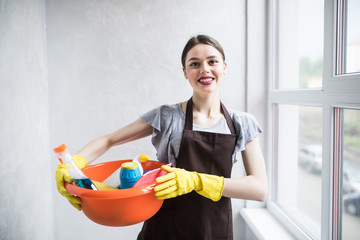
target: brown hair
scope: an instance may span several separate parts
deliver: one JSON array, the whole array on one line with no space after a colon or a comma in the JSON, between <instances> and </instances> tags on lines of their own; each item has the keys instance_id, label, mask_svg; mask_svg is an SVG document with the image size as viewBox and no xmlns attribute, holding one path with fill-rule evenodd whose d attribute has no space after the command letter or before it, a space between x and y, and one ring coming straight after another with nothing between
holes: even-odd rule
<instances>
[{"instance_id":1,"label":"brown hair","mask_svg":"<svg viewBox=\"0 0 360 240\"><path fill-rule=\"evenodd\" d=\"M185 68L185 63L186 57L188 53L192 48L198 44L206 44L211 46L218 50L221 54L224 61L225 61L225 56L223 48L221 46L218 41L217 41L213 38L206 35L198 35L189 39L183 50L181 57L182 66Z\"/></svg>"}]
</instances>

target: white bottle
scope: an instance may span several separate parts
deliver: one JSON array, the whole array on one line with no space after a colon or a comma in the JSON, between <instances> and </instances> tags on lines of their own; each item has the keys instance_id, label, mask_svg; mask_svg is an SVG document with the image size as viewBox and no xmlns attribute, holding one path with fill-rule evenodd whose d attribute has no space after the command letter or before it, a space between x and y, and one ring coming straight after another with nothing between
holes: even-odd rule
<instances>
[{"instance_id":1,"label":"white bottle","mask_svg":"<svg viewBox=\"0 0 360 240\"><path fill-rule=\"evenodd\" d=\"M137 162L138 163L141 175L143 175L143 171L144 173L141 163L145 162L149 160L149 156L144 154L139 154L141 155L137 155L133 160L133 162Z\"/></svg>"}]
</instances>

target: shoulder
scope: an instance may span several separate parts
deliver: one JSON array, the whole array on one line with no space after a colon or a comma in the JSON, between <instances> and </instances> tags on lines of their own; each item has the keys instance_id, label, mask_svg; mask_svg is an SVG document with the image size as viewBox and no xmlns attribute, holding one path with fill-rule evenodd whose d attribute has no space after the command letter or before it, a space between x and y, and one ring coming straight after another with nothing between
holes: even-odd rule
<instances>
[{"instance_id":1,"label":"shoulder","mask_svg":"<svg viewBox=\"0 0 360 240\"><path fill-rule=\"evenodd\" d=\"M231 116L235 129L237 137L237 143L235 148L235 152L244 150L247 143L256 138L262 131L261 127L259 126L258 122L255 117L251 114L246 112L236 111L229 109L228 110L230 116Z\"/></svg>"},{"instance_id":2,"label":"shoulder","mask_svg":"<svg viewBox=\"0 0 360 240\"><path fill-rule=\"evenodd\" d=\"M162 105L159 107L161 110L161 111L170 113L175 114L177 114L181 108L181 103L177 103L175 104L168 104Z\"/></svg>"},{"instance_id":3,"label":"shoulder","mask_svg":"<svg viewBox=\"0 0 360 240\"><path fill-rule=\"evenodd\" d=\"M177 118L181 116L182 115L181 104L182 103L177 103L175 104L168 104L162 105L158 107L153 110L154 111L159 114L161 118Z\"/></svg>"},{"instance_id":4,"label":"shoulder","mask_svg":"<svg viewBox=\"0 0 360 240\"><path fill-rule=\"evenodd\" d=\"M235 124L239 124L241 125L251 123L256 123L257 125L257 121L256 119L252 114L245 112L229 109L228 110L229 114L232 119L234 123Z\"/></svg>"},{"instance_id":5,"label":"shoulder","mask_svg":"<svg viewBox=\"0 0 360 240\"><path fill-rule=\"evenodd\" d=\"M156 129L160 131L169 128L170 125L176 121L181 118L181 103L176 103L178 104L168 104L162 105L153 109L142 115L141 116L142 119L149 123Z\"/></svg>"},{"instance_id":6,"label":"shoulder","mask_svg":"<svg viewBox=\"0 0 360 240\"><path fill-rule=\"evenodd\" d=\"M262 132L262 130L257 120L252 114L245 112L228 109L229 114L232 119L234 126L238 136L250 135L251 136L256 135Z\"/></svg>"},{"instance_id":7,"label":"shoulder","mask_svg":"<svg viewBox=\"0 0 360 240\"><path fill-rule=\"evenodd\" d=\"M164 115L173 114L177 114L175 113L179 112L179 108L181 108L181 103L176 103L178 104L165 104L157 107L151 110L144 114L142 115L156 115L160 114L161 115L166 114Z\"/></svg>"}]
</instances>

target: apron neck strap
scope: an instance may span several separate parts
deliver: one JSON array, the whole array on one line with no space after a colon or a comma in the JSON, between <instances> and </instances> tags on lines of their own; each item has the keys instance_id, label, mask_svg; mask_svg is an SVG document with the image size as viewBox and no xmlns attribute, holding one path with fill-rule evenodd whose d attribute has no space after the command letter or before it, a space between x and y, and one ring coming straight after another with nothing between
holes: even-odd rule
<instances>
[{"instance_id":1,"label":"apron neck strap","mask_svg":"<svg viewBox=\"0 0 360 240\"><path fill-rule=\"evenodd\" d=\"M193 130L193 104L192 97L188 100L186 108L185 125L184 129L187 130ZM223 111L227 124L230 130L231 134L235 134L235 131L233 123L231 119L230 115L225 107L222 102L220 102L222 111Z\"/></svg>"},{"instance_id":2,"label":"apron neck strap","mask_svg":"<svg viewBox=\"0 0 360 240\"><path fill-rule=\"evenodd\" d=\"M193 130L193 106L192 97L188 100L186 108L185 122L185 125L184 129L187 130Z\"/></svg>"}]
</instances>

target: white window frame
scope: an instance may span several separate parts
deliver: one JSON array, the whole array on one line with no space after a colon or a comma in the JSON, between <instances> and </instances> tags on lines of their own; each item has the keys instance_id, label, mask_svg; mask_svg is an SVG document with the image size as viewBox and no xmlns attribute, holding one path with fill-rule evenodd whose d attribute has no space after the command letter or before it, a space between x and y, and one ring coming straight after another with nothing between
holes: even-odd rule
<instances>
[{"instance_id":1,"label":"white window frame","mask_svg":"<svg viewBox=\"0 0 360 240\"><path fill-rule=\"evenodd\" d=\"M341 4L346 3L346 0L325 0L324 11L324 35L323 78L322 89L275 89L277 73L276 72L276 64L277 54L279 47L277 43L277 29L276 24L277 14L276 0L270 0L268 4L268 83L267 115L268 117L267 126L268 132L267 139L268 173L270 186L269 187L269 194L267 202L267 208L297 239L315 239L312 235L294 222L273 200L276 194L276 154L273 150L273 146L274 136L277 136L277 132L274 132L273 125L276 124L274 116L273 104L286 104L316 106L321 106L323 109L323 135L322 139L323 155L323 160L328 159L331 161L323 161L322 167L321 234L321 239L341 239L341 218L342 212L341 195L335 193L341 193L341 185L339 184L341 176L341 164L334 161L334 112L336 108L345 108L360 109L360 73L356 73L341 75L336 75L337 51L337 33L338 17L337 10ZM339 216L334 219L333 216Z\"/></svg>"}]
</instances>

